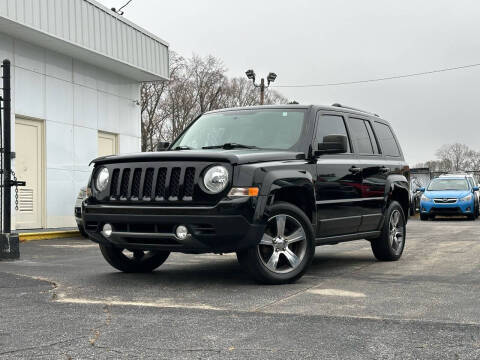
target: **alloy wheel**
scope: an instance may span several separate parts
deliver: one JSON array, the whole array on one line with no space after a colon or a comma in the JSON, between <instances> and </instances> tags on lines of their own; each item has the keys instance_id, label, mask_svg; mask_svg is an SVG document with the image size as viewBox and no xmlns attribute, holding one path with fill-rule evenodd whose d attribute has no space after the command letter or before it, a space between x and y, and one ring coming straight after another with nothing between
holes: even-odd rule
<instances>
[{"instance_id":1,"label":"alloy wheel","mask_svg":"<svg viewBox=\"0 0 480 360\"><path fill-rule=\"evenodd\" d=\"M277 273L287 273L293 271L299 267L306 253L307 243L306 234L304 229L300 222L292 216L284 214L280 214L272 217L268 220L265 232L257 248L259 256L264 266L271 271Z\"/></svg>"},{"instance_id":2,"label":"alloy wheel","mask_svg":"<svg viewBox=\"0 0 480 360\"><path fill-rule=\"evenodd\" d=\"M401 220L401 215L399 210L394 210L391 214L389 222L389 231L390 229L389 236L390 244L391 248L395 254L399 254L402 250L403 245L404 241L404 236L405 230L403 222Z\"/></svg>"}]
</instances>

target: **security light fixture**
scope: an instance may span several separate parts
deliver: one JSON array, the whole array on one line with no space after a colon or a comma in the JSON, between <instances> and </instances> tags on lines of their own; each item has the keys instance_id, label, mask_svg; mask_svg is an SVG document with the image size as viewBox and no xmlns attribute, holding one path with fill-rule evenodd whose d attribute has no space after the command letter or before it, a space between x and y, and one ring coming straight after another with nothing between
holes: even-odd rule
<instances>
[{"instance_id":1,"label":"security light fixture","mask_svg":"<svg viewBox=\"0 0 480 360\"><path fill-rule=\"evenodd\" d=\"M275 81L277 77L278 76L274 73L272 72L271 71L268 75L267 79L268 83L269 84Z\"/></svg>"},{"instance_id":2,"label":"security light fixture","mask_svg":"<svg viewBox=\"0 0 480 360\"><path fill-rule=\"evenodd\" d=\"M252 70L247 70L246 73L248 79L255 81L255 72Z\"/></svg>"},{"instance_id":3,"label":"security light fixture","mask_svg":"<svg viewBox=\"0 0 480 360\"><path fill-rule=\"evenodd\" d=\"M248 79L252 80L254 86L260 88L260 105L264 104L265 93L265 89L269 87L271 83L275 81L277 77L276 73L271 72L268 74L267 81L267 85L265 85L265 80L263 77L258 85L255 81L256 76L254 71L250 69L246 71L246 75Z\"/></svg>"}]
</instances>

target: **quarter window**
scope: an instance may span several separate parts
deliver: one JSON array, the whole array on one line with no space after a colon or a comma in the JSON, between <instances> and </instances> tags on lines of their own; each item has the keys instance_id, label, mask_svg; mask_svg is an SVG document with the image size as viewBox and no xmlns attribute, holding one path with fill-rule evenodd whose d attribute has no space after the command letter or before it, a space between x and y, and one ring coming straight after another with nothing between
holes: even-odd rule
<instances>
[{"instance_id":1,"label":"quarter window","mask_svg":"<svg viewBox=\"0 0 480 360\"><path fill-rule=\"evenodd\" d=\"M352 141L355 152L362 154L374 154L374 150L372 144L369 133L367 129L367 125L365 121L361 119L349 118L348 121Z\"/></svg>"},{"instance_id":2,"label":"quarter window","mask_svg":"<svg viewBox=\"0 0 480 360\"><path fill-rule=\"evenodd\" d=\"M388 125L382 124L384 123L375 122L375 128L377 136L381 146L382 152L384 155L397 157L400 156L400 151L391 129Z\"/></svg>"},{"instance_id":3,"label":"quarter window","mask_svg":"<svg viewBox=\"0 0 480 360\"><path fill-rule=\"evenodd\" d=\"M316 140L315 145L317 146L318 143L323 143L323 137L330 135L343 135L349 137L345 125L344 120L342 116L334 115L323 115L318 118L316 134ZM348 144L347 152L350 152L350 144Z\"/></svg>"}]
</instances>

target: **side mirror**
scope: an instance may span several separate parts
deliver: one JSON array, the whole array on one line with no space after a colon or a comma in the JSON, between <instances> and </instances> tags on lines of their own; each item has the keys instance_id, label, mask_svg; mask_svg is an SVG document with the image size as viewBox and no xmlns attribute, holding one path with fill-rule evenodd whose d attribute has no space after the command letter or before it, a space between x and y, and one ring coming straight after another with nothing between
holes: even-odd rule
<instances>
[{"instance_id":1,"label":"side mirror","mask_svg":"<svg viewBox=\"0 0 480 360\"><path fill-rule=\"evenodd\" d=\"M319 156L323 154L331 154L346 153L348 150L348 138L344 135L328 135L323 138L323 142L318 144L318 150L315 151L314 155Z\"/></svg>"},{"instance_id":2,"label":"side mirror","mask_svg":"<svg viewBox=\"0 0 480 360\"><path fill-rule=\"evenodd\" d=\"M164 151L169 147L170 143L168 142L159 142L157 145L157 151Z\"/></svg>"},{"instance_id":3,"label":"side mirror","mask_svg":"<svg viewBox=\"0 0 480 360\"><path fill-rule=\"evenodd\" d=\"M479 191L480 189L478 186L475 186L472 188L473 192Z\"/></svg>"},{"instance_id":4,"label":"side mirror","mask_svg":"<svg viewBox=\"0 0 480 360\"><path fill-rule=\"evenodd\" d=\"M419 192L425 192L425 188L423 187L419 188L417 188L416 191Z\"/></svg>"}]
</instances>

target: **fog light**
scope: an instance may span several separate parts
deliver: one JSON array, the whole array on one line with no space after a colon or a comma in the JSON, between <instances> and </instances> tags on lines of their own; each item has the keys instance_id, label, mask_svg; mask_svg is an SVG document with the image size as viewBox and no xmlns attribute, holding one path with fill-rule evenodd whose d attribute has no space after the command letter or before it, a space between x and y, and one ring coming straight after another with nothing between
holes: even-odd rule
<instances>
[{"instance_id":1,"label":"fog light","mask_svg":"<svg viewBox=\"0 0 480 360\"><path fill-rule=\"evenodd\" d=\"M188 230L186 226L182 225L181 225L176 228L176 237L180 240L184 240L187 238L188 234Z\"/></svg>"},{"instance_id":2,"label":"fog light","mask_svg":"<svg viewBox=\"0 0 480 360\"><path fill-rule=\"evenodd\" d=\"M107 223L103 227L102 234L106 237L108 238L109 237L112 235L113 229L111 225Z\"/></svg>"}]
</instances>

